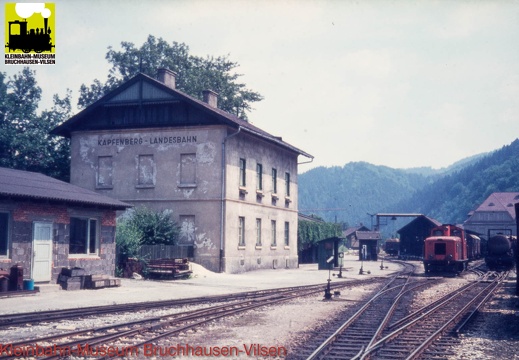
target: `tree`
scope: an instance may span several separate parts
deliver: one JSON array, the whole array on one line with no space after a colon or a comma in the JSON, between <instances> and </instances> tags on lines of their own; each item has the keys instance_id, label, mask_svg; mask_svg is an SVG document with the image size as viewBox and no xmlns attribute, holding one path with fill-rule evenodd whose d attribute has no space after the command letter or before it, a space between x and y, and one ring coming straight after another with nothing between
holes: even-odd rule
<instances>
[{"instance_id":1,"label":"tree","mask_svg":"<svg viewBox=\"0 0 519 360\"><path fill-rule=\"evenodd\" d=\"M49 111L43 111L39 116L37 113L38 105L41 98L41 89L37 84L34 71L27 67L7 81L4 73L0 73L0 166L22 170L39 172L59 179L67 181L69 176L69 144L67 139L59 139L49 135L50 130L71 116L71 94L69 90L64 98L54 95L54 107Z\"/></svg>"},{"instance_id":2,"label":"tree","mask_svg":"<svg viewBox=\"0 0 519 360\"><path fill-rule=\"evenodd\" d=\"M154 211L145 207L140 207L127 211L118 221L117 238L117 244L133 249L137 246L144 245L154 245L158 244L171 245L176 245L180 233L179 229L175 222L171 219L171 210L166 210L159 212Z\"/></svg>"},{"instance_id":3,"label":"tree","mask_svg":"<svg viewBox=\"0 0 519 360\"><path fill-rule=\"evenodd\" d=\"M243 83L237 82L241 75L234 72L238 65L226 56L213 57L209 56L203 58L189 54L189 47L183 43L173 42L169 44L165 40L149 35L145 43L139 49L131 42L121 42L122 50L118 52L109 46L106 58L112 65L107 80L103 85L97 78L89 87L84 84L81 86L78 107L84 108L140 72L155 78L158 68L167 68L177 73L176 82L176 87L187 94L202 100L202 91L209 89L219 93L219 108L247 120L246 112L252 110L251 103L263 100L259 93L247 89Z\"/></svg>"}]
</instances>

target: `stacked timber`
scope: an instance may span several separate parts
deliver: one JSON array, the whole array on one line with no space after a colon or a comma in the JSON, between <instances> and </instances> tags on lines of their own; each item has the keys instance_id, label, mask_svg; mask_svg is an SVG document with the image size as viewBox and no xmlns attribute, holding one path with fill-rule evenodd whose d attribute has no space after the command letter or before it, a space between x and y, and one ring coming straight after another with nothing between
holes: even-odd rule
<instances>
[{"instance_id":1,"label":"stacked timber","mask_svg":"<svg viewBox=\"0 0 519 360\"><path fill-rule=\"evenodd\" d=\"M79 290L84 288L85 274L85 270L81 268L63 268L58 278L58 282L62 288L62 289L67 290Z\"/></svg>"},{"instance_id":2,"label":"stacked timber","mask_svg":"<svg viewBox=\"0 0 519 360\"><path fill-rule=\"evenodd\" d=\"M63 268L58 278L58 282L64 290L96 289L108 287L114 287L122 285L120 280L106 275L98 275L86 274L85 270L81 268Z\"/></svg>"},{"instance_id":3,"label":"stacked timber","mask_svg":"<svg viewBox=\"0 0 519 360\"><path fill-rule=\"evenodd\" d=\"M161 259L157 259L149 260L147 264L147 271L149 276L171 277L176 278L183 278L188 277L192 274L192 270L190 268L189 262L187 258L163 258Z\"/></svg>"},{"instance_id":4,"label":"stacked timber","mask_svg":"<svg viewBox=\"0 0 519 360\"><path fill-rule=\"evenodd\" d=\"M116 278L111 277L107 275L88 275L86 276L85 287L88 289L98 289L108 287L116 287L121 285L121 280Z\"/></svg>"}]
</instances>

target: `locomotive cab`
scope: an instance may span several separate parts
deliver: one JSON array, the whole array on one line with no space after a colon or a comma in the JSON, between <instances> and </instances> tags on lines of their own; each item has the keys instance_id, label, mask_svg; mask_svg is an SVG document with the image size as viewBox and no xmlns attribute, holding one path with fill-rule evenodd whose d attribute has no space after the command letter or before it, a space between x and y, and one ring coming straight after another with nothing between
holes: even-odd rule
<instances>
[{"instance_id":1,"label":"locomotive cab","mask_svg":"<svg viewBox=\"0 0 519 360\"><path fill-rule=\"evenodd\" d=\"M425 272L439 272L443 271L452 272L460 272L465 270L467 262L466 250L466 246L463 229L452 225L444 225L432 229L431 236L425 239L424 252L424 264Z\"/></svg>"}]
</instances>

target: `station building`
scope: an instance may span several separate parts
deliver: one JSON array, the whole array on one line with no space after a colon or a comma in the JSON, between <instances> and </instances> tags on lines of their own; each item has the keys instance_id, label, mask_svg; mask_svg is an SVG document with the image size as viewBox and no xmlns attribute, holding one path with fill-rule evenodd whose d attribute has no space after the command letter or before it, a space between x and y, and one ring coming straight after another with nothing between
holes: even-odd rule
<instances>
[{"instance_id":1,"label":"station building","mask_svg":"<svg viewBox=\"0 0 519 360\"><path fill-rule=\"evenodd\" d=\"M144 206L157 210L171 210L173 218L181 228L180 245L194 245L194 261L213 271L235 273L261 268L292 268L298 265L297 242L298 204L297 174L299 157L304 163L314 158L305 152L231 114L217 108L218 95L211 91L204 92L204 102L175 89L175 73L161 68L157 80L140 73L52 131L55 134L71 138L71 183L136 206Z\"/></svg>"}]
</instances>

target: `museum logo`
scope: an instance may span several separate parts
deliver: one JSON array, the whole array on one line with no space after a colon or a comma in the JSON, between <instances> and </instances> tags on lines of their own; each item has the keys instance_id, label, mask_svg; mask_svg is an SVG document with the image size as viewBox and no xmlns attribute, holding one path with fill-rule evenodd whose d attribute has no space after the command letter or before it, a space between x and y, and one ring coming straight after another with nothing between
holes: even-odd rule
<instances>
[{"instance_id":1,"label":"museum logo","mask_svg":"<svg viewBox=\"0 0 519 360\"><path fill-rule=\"evenodd\" d=\"M51 65L55 64L55 3L5 3L5 59L4 61L6 65Z\"/></svg>"}]
</instances>

